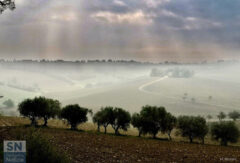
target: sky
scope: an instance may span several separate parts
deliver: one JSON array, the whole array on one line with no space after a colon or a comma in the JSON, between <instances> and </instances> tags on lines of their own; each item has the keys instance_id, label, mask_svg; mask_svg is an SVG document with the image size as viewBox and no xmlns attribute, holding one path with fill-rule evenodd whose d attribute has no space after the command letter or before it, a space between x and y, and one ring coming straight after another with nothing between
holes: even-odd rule
<instances>
[{"instance_id":1,"label":"sky","mask_svg":"<svg viewBox=\"0 0 240 163\"><path fill-rule=\"evenodd\" d=\"M6 10L0 16L0 58L5 59L59 59L70 60L93 59L117 59L147 61L157 62L162 61L178 61L183 62L226 59L240 59L240 0L15 0L16 8L14 11Z\"/></svg>"}]
</instances>

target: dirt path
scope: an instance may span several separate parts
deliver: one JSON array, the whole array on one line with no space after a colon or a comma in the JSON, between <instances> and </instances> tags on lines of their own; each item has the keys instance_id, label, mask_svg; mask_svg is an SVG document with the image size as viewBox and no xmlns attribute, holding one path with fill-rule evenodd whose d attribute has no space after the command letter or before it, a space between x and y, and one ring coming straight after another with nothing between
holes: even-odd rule
<instances>
[{"instance_id":1,"label":"dirt path","mask_svg":"<svg viewBox=\"0 0 240 163\"><path fill-rule=\"evenodd\" d=\"M144 88L151 85L161 81L168 78L168 76L166 76L159 78L159 79L148 82L138 87L138 90L145 93L156 95L163 95L159 93L158 93L145 90Z\"/></svg>"}]
</instances>

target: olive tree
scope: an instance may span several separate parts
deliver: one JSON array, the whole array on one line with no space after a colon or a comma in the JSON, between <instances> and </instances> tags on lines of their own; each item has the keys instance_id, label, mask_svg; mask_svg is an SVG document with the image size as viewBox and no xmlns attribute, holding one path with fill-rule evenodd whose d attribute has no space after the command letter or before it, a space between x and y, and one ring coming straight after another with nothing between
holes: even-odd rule
<instances>
[{"instance_id":1,"label":"olive tree","mask_svg":"<svg viewBox=\"0 0 240 163\"><path fill-rule=\"evenodd\" d=\"M212 115L208 114L206 117L209 121L213 118Z\"/></svg>"},{"instance_id":2,"label":"olive tree","mask_svg":"<svg viewBox=\"0 0 240 163\"><path fill-rule=\"evenodd\" d=\"M29 118L31 122L31 125L37 125L37 123L36 119L39 115L39 111L37 107L36 108L36 103L31 99L26 99L20 103L18 107L18 109L21 115Z\"/></svg>"},{"instance_id":3,"label":"olive tree","mask_svg":"<svg viewBox=\"0 0 240 163\"><path fill-rule=\"evenodd\" d=\"M97 131L100 132L100 128L102 124L101 119L102 121L102 113L103 112L99 111L98 112L94 114L93 119L93 123L97 124Z\"/></svg>"},{"instance_id":4,"label":"olive tree","mask_svg":"<svg viewBox=\"0 0 240 163\"><path fill-rule=\"evenodd\" d=\"M230 116L228 117L234 120L232 121L235 121L240 118L240 113L237 111L231 111L233 112L229 112L228 116Z\"/></svg>"},{"instance_id":5,"label":"olive tree","mask_svg":"<svg viewBox=\"0 0 240 163\"><path fill-rule=\"evenodd\" d=\"M183 137L188 137L190 141L190 143L192 143L194 138L198 138L201 139L203 144L204 144L204 139L206 135L208 132L208 127L206 121L203 117L197 116L181 116L177 118L177 122L178 120L177 127Z\"/></svg>"},{"instance_id":6,"label":"olive tree","mask_svg":"<svg viewBox=\"0 0 240 163\"><path fill-rule=\"evenodd\" d=\"M129 112L126 111L121 108L114 108L113 113L112 122L111 120L111 125L114 130L116 135L119 135L119 129L125 130L125 132L130 125L131 120L131 116Z\"/></svg>"},{"instance_id":7,"label":"olive tree","mask_svg":"<svg viewBox=\"0 0 240 163\"><path fill-rule=\"evenodd\" d=\"M41 107L40 110L40 117L44 119L44 125L42 126L47 126L48 120L48 119L53 118L59 115L61 106L59 105L61 105L59 101L57 100L42 98L43 102L43 106L44 106L46 107Z\"/></svg>"},{"instance_id":8,"label":"olive tree","mask_svg":"<svg viewBox=\"0 0 240 163\"><path fill-rule=\"evenodd\" d=\"M138 136L141 137L141 136L143 132L144 124L145 124L144 121L143 117L138 113L134 113L132 116L131 123L133 126L133 127L137 128L139 132Z\"/></svg>"},{"instance_id":9,"label":"olive tree","mask_svg":"<svg viewBox=\"0 0 240 163\"><path fill-rule=\"evenodd\" d=\"M75 130L77 129L77 125L78 125L87 121L88 120L87 115L87 113L91 113L91 110L90 110L86 108L81 107L77 104L73 104L75 105L68 105L63 108L61 112L61 118L66 119L71 126L71 130Z\"/></svg>"},{"instance_id":10,"label":"olive tree","mask_svg":"<svg viewBox=\"0 0 240 163\"><path fill-rule=\"evenodd\" d=\"M177 123L177 118L170 113L167 113L164 119L163 126L162 124L161 130L163 133L167 133L170 141L171 139L172 141L171 134L171 133L174 127L176 127Z\"/></svg>"},{"instance_id":11,"label":"olive tree","mask_svg":"<svg viewBox=\"0 0 240 163\"><path fill-rule=\"evenodd\" d=\"M144 134L148 134L146 133L153 135L153 138L156 138L157 133L163 128L164 122L165 117L167 113L164 107L150 106L147 105L147 106L142 107L140 114L142 117L143 123L141 124L145 124L142 127L142 133Z\"/></svg>"},{"instance_id":12,"label":"olive tree","mask_svg":"<svg viewBox=\"0 0 240 163\"><path fill-rule=\"evenodd\" d=\"M220 112L217 116L219 120L220 121L221 121L226 118L226 114L224 112Z\"/></svg>"},{"instance_id":13,"label":"olive tree","mask_svg":"<svg viewBox=\"0 0 240 163\"><path fill-rule=\"evenodd\" d=\"M218 123L214 123L211 128L211 131L212 139L219 141L220 139L220 145L227 146L228 144L228 142L235 143L238 141L239 135L239 130L235 124L234 122L220 122Z\"/></svg>"},{"instance_id":14,"label":"olive tree","mask_svg":"<svg viewBox=\"0 0 240 163\"><path fill-rule=\"evenodd\" d=\"M100 131L100 126L103 126L104 127L104 131L105 135L107 133L107 129L108 125L112 124L114 120L114 113L113 109L114 111L113 107L108 106L108 107L101 108L101 110L96 113L93 118L93 122L96 123L97 123L98 127L98 131Z\"/></svg>"},{"instance_id":15,"label":"olive tree","mask_svg":"<svg viewBox=\"0 0 240 163\"><path fill-rule=\"evenodd\" d=\"M20 103L18 109L21 115L25 116L30 118L32 126L33 125L37 125L37 118L43 118L44 120L44 126L47 126L47 122L49 118L54 118L60 111L60 102L56 100L50 99L43 97L36 97L33 99L27 99Z\"/></svg>"}]
</instances>

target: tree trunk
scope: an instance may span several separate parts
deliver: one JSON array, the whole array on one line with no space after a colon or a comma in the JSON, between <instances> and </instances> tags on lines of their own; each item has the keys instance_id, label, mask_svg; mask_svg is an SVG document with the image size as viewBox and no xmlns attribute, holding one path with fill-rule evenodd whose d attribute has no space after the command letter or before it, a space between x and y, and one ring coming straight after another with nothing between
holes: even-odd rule
<instances>
[{"instance_id":1,"label":"tree trunk","mask_svg":"<svg viewBox=\"0 0 240 163\"><path fill-rule=\"evenodd\" d=\"M44 117L44 122L43 126L45 126L46 127L48 122L48 118Z\"/></svg>"},{"instance_id":2,"label":"tree trunk","mask_svg":"<svg viewBox=\"0 0 240 163\"><path fill-rule=\"evenodd\" d=\"M202 140L202 144L205 144L205 141L203 136Z\"/></svg>"},{"instance_id":3,"label":"tree trunk","mask_svg":"<svg viewBox=\"0 0 240 163\"><path fill-rule=\"evenodd\" d=\"M141 137L142 132L143 131L139 130L139 134L138 137Z\"/></svg>"},{"instance_id":4,"label":"tree trunk","mask_svg":"<svg viewBox=\"0 0 240 163\"><path fill-rule=\"evenodd\" d=\"M98 124L98 126L97 131L100 132L100 124Z\"/></svg>"},{"instance_id":5,"label":"tree trunk","mask_svg":"<svg viewBox=\"0 0 240 163\"><path fill-rule=\"evenodd\" d=\"M168 136L170 141L172 140L171 136L171 132L168 132Z\"/></svg>"},{"instance_id":6,"label":"tree trunk","mask_svg":"<svg viewBox=\"0 0 240 163\"><path fill-rule=\"evenodd\" d=\"M37 118L34 117L30 118L32 127L33 126L36 126L37 124L36 119Z\"/></svg>"},{"instance_id":7,"label":"tree trunk","mask_svg":"<svg viewBox=\"0 0 240 163\"><path fill-rule=\"evenodd\" d=\"M153 139L156 139L156 133L153 134Z\"/></svg>"},{"instance_id":8,"label":"tree trunk","mask_svg":"<svg viewBox=\"0 0 240 163\"><path fill-rule=\"evenodd\" d=\"M75 124L71 124L71 130L76 130L76 125Z\"/></svg>"},{"instance_id":9,"label":"tree trunk","mask_svg":"<svg viewBox=\"0 0 240 163\"><path fill-rule=\"evenodd\" d=\"M193 139L192 136L189 136L190 143L193 143Z\"/></svg>"},{"instance_id":10,"label":"tree trunk","mask_svg":"<svg viewBox=\"0 0 240 163\"><path fill-rule=\"evenodd\" d=\"M119 135L118 129L120 128L118 127L116 127L115 130L115 135Z\"/></svg>"},{"instance_id":11,"label":"tree trunk","mask_svg":"<svg viewBox=\"0 0 240 163\"><path fill-rule=\"evenodd\" d=\"M223 140L221 140L221 145L223 146L227 146L227 141Z\"/></svg>"},{"instance_id":12,"label":"tree trunk","mask_svg":"<svg viewBox=\"0 0 240 163\"><path fill-rule=\"evenodd\" d=\"M104 134L108 133L107 132L107 126L104 126Z\"/></svg>"}]
</instances>

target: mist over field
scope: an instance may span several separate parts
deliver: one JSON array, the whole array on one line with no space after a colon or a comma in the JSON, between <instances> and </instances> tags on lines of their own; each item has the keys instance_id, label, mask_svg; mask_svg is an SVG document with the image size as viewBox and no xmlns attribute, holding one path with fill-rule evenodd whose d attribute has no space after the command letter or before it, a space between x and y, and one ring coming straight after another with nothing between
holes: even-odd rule
<instances>
[{"instance_id":1,"label":"mist over field","mask_svg":"<svg viewBox=\"0 0 240 163\"><path fill-rule=\"evenodd\" d=\"M142 106L147 105L165 106L167 110L176 115L184 114L191 115L205 115L210 114L215 115L221 111L230 111L238 109L240 105L240 75L240 64L237 62L224 62L204 64L157 64L126 62L119 63L107 62L90 62L86 63L74 62L23 62L0 62L0 95L5 97L0 99L0 112L9 115L18 115L17 108L18 103L27 98L31 98L37 96L44 96L60 100L63 106L69 104L77 103L81 106L87 107L91 109L95 112L104 106L115 106L124 108L132 113L139 112ZM14 102L14 106L10 107L6 107L3 102L10 99Z\"/></svg>"}]
</instances>

